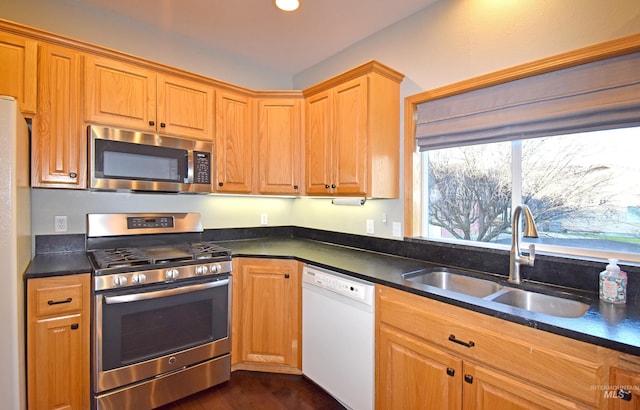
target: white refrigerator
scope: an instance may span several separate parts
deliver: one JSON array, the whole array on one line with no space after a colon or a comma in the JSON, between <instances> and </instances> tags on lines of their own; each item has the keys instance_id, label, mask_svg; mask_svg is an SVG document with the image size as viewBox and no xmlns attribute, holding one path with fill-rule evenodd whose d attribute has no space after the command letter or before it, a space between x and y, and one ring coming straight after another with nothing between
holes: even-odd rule
<instances>
[{"instance_id":1,"label":"white refrigerator","mask_svg":"<svg viewBox=\"0 0 640 410\"><path fill-rule=\"evenodd\" d=\"M3 269L0 290L0 361L2 368L0 375L0 407L7 409L26 409L25 331L25 300L23 275L31 260L31 240L29 136L27 124L20 112L15 97L0 96L0 265Z\"/></svg>"}]
</instances>

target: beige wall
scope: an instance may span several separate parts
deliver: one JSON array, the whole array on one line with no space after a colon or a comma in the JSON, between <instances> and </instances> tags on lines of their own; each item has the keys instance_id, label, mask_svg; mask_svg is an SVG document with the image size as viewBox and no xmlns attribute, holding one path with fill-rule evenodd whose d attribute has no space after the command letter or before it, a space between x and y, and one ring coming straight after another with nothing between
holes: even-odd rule
<instances>
[{"instance_id":1,"label":"beige wall","mask_svg":"<svg viewBox=\"0 0 640 410\"><path fill-rule=\"evenodd\" d=\"M171 39L168 47L156 47L152 40L159 35L152 28L119 21L108 14L98 14L81 8L82 3L74 0L11 0L0 3L1 17L72 36L255 89L284 88L303 88L374 58L406 74L400 90L403 98L429 89L566 51L640 32L640 2L635 0L441 0L424 10L342 51L321 63L287 79L213 50L203 53L196 45L185 43L183 39ZM269 216L269 225L296 225L365 235L366 219L374 219L375 236L391 237L392 223L403 221L403 200L371 200L361 207L332 206L329 199L309 199L203 196L174 196L34 190L32 212L34 234L53 233L53 215L69 215L69 232L84 232L84 219L87 212L114 212L191 210L203 212L206 228L259 226L260 214L266 212ZM116 27L120 32L103 31L104 26Z\"/></svg>"}]
</instances>

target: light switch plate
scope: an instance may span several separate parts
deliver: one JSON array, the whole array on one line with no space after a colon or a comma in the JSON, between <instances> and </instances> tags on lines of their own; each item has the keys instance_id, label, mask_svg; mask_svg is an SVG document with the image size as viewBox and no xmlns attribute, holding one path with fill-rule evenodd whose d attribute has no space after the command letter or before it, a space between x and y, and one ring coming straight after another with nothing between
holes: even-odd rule
<instances>
[{"instance_id":1,"label":"light switch plate","mask_svg":"<svg viewBox=\"0 0 640 410\"><path fill-rule=\"evenodd\" d=\"M392 225L392 236L398 238L402 238L402 230L401 223L399 222L393 222Z\"/></svg>"},{"instance_id":2,"label":"light switch plate","mask_svg":"<svg viewBox=\"0 0 640 410\"><path fill-rule=\"evenodd\" d=\"M374 234L374 220L372 219L367 219L366 222L366 233L370 234Z\"/></svg>"}]
</instances>

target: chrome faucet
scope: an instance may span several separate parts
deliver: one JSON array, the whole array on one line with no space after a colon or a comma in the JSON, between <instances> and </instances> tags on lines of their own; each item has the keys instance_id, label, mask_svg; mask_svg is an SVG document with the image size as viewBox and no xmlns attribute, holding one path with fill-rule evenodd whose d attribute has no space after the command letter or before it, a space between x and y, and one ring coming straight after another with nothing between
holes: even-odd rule
<instances>
[{"instance_id":1,"label":"chrome faucet","mask_svg":"<svg viewBox=\"0 0 640 410\"><path fill-rule=\"evenodd\" d=\"M526 237L537 238L538 234L532 214L528 206L521 204L515 208L512 219L512 232L510 256L509 277L509 282L518 284L521 283L520 270L520 264L525 263L529 266L534 266L535 256L535 244L529 244L529 256L522 255L520 250L522 215L525 219L525 229L522 235Z\"/></svg>"}]
</instances>

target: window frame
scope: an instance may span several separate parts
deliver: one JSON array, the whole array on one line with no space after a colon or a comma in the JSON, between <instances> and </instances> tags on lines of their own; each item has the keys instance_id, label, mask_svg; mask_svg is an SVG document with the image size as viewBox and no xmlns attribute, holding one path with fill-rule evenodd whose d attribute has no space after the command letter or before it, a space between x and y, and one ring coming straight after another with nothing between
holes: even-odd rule
<instances>
[{"instance_id":1,"label":"window frame","mask_svg":"<svg viewBox=\"0 0 640 410\"><path fill-rule=\"evenodd\" d=\"M405 236L417 239L421 238L422 226L422 178L423 172L421 155L416 148L416 132L417 109L418 105L430 101L505 83L524 78L547 73L579 65L633 53L640 51L640 34L635 34L617 39L560 54L539 60L498 71L406 97L404 104L404 133L405 139L404 154L404 228ZM603 258L612 257L611 252L588 250L581 252L581 248L555 247L550 249L546 246L539 244L535 246L539 251L570 256L596 258ZM465 241L447 241L437 240L441 242L464 243L469 245L482 247L483 245ZM492 248L504 246L492 244Z\"/></svg>"}]
</instances>

